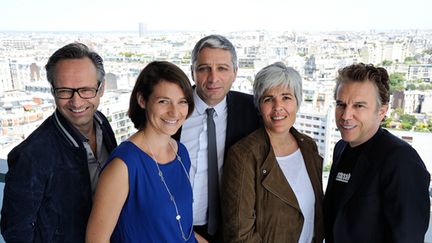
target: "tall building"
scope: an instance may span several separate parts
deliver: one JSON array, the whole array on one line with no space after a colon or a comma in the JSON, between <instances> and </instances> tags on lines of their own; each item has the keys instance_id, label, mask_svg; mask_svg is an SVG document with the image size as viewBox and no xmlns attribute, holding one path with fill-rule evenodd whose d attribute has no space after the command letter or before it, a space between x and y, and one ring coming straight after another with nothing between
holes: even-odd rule
<instances>
[{"instance_id":1,"label":"tall building","mask_svg":"<svg viewBox=\"0 0 432 243\"><path fill-rule=\"evenodd\" d=\"M139 24L139 37L144 37L147 31L147 25L145 23L141 22Z\"/></svg>"}]
</instances>

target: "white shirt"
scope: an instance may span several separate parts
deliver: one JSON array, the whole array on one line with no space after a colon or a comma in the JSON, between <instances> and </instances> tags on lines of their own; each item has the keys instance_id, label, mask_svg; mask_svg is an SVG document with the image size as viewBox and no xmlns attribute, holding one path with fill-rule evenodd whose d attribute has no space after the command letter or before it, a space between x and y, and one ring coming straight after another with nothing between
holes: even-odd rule
<instances>
[{"instance_id":1,"label":"white shirt","mask_svg":"<svg viewBox=\"0 0 432 243\"><path fill-rule=\"evenodd\" d=\"M185 145L189 153L191 161L190 176L191 183L193 190L193 225L202 225L207 224L208 194L208 174L207 133L207 116L206 109L210 107L197 95L196 89L194 89L193 96L195 103L195 108L192 114L185 122L182 128L180 141ZM216 129L217 154L218 160L219 182L221 177L224 154L226 136L227 118L227 107L226 98L215 106L214 120Z\"/></svg>"},{"instance_id":2,"label":"white shirt","mask_svg":"<svg viewBox=\"0 0 432 243\"><path fill-rule=\"evenodd\" d=\"M305 166L305 163L299 148L295 152L287 156L280 157L276 157L276 159L296 197L303 215L304 217L304 222L300 238L298 242L301 243L310 243L312 240L314 232L315 197L311 182Z\"/></svg>"}]
</instances>

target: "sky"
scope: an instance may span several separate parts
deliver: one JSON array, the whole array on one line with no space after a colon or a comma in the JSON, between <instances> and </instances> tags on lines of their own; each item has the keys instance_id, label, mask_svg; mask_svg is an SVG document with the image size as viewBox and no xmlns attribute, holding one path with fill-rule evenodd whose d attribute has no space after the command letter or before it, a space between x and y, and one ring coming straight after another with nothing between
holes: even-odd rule
<instances>
[{"instance_id":1,"label":"sky","mask_svg":"<svg viewBox=\"0 0 432 243\"><path fill-rule=\"evenodd\" d=\"M69 0L0 0L0 31L137 31L139 22L145 23L148 31L179 30L198 31L221 30L225 31L246 30L290 30L320 31L343 30L372 30L432 29L432 0L296 0L218 0L214 1L198 0Z\"/></svg>"}]
</instances>

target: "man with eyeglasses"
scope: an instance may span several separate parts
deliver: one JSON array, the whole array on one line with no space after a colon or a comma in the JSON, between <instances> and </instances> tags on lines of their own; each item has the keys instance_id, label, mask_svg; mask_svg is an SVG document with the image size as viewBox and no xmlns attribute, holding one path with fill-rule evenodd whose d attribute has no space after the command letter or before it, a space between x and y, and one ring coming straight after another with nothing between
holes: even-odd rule
<instances>
[{"instance_id":1,"label":"man with eyeglasses","mask_svg":"<svg viewBox=\"0 0 432 243\"><path fill-rule=\"evenodd\" d=\"M97 182L100 171L110 153L117 145L112 128L104 115L97 110L104 88L104 78L105 74L102 58L82 43L73 43L65 46L56 51L49 59L46 65L47 78L51 85L56 105L56 111L48 118L24 141L12 150L8 156L8 162L9 170L6 175L3 206L1 213L1 231L6 242L84 242L86 227L92 204L92 198Z\"/></svg>"}]
</instances>

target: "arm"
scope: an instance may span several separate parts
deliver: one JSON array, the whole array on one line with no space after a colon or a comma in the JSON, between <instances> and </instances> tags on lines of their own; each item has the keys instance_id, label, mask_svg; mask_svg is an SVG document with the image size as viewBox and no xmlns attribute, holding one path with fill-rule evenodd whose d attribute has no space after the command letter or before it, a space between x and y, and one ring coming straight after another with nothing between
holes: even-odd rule
<instances>
[{"instance_id":1,"label":"arm","mask_svg":"<svg viewBox=\"0 0 432 243\"><path fill-rule=\"evenodd\" d=\"M194 233L195 237L198 243L208 243L208 241L203 237L199 234L195 232Z\"/></svg>"},{"instance_id":2,"label":"arm","mask_svg":"<svg viewBox=\"0 0 432 243\"><path fill-rule=\"evenodd\" d=\"M423 242L429 224L430 204L428 191L430 176L417 153L411 147L407 147L397 148L386 160L386 168L384 168L382 184L384 206L383 207L385 220L389 224L390 242Z\"/></svg>"},{"instance_id":3,"label":"arm","mask_svg":"<svg viewBox=\"0 0 432 243\"><path fill-rule=\"evenodd\" d=\"M38 211L43 200L45 186L48 180L48 176L42 172L49 170L46 168L40 168L41 165L30 156L28 156L25 152L17 150L9 154L8 161L9 171L7 172L4 192L3 205L1 213L1 228L2 234L6 242L34 242L34 231L37 224L37 219Z\"/></svg>"},{"instance_id":4,"label":"arm","mask_svg":"<svg viewBox=\"0 0 432 243\"><path fill-rule=\"evenodd\" d=\"M114 158L107 166L102 173L97 186L92 209L87 227L86 238L86 243L96 243L109 242L111 235L118 220L121 211L127 197L129 191L128 174L128 170L126 165L120 158Z\"/></svg>"},{"instance_id":5,"label":"arm","mask_svg":"<svg viewBox=\"0 0 432 243\"><path fill-rule=\"evenodd\" d=\"M255 184L255 171L253 166L253 162L248 161L248 156L242 153L238 153L235 149L231 149L228 154L223 168L222 191L221 209L222 211L222 231L224 239L224 242L243 242L254 243L262 241L261 237L255 230L256 225L255 203L256 199Z\"/></svg>"}]
</instances>

